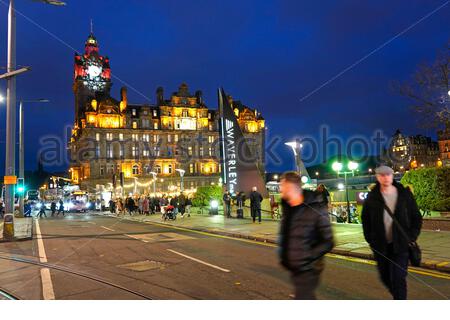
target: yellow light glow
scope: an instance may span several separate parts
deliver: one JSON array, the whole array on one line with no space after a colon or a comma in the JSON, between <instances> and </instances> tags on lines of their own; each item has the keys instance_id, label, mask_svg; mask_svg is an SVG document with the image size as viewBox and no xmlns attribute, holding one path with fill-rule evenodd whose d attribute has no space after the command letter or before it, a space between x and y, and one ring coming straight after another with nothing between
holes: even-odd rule
<instances>
[{"instance_id":1,"label":"yellow light glow","mask_svg":"<svg viewBox=\"0 0 450 320\"><path fill-rule=\"evenodd\" d=\"M98 115L98 123L99 127L104 128L119 128L120 126L120 116L118 115L105 115L101 114L103 115Z\"/></svg>"},{"instance_id":2,"label":"yellow light glow","mask_svg":"<svg viewBox=\"0 0 450 320\"><path fill-rule=\"evenodd\" d=\"M126 105L124 101L120 101L119 108L120 106L120 112L124 112L125 108L126 110Z\"/></svg>"},{"instance_id":3,"label":"yellow light glow","mask_svg":"<svg viewBox=\"0 0 450 320\"><path fill-rule=\"evenodd\" d=\"M95 99L94 98L91 102L92 109L93 108L96 112L97 108L97 100Z\"/></svg>"}]
</instances>

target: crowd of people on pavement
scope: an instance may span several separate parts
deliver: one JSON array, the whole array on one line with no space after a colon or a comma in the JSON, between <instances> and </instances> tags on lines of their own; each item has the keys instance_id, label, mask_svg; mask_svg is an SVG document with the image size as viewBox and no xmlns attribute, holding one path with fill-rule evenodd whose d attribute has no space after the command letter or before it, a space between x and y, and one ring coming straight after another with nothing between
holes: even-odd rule
<instances>
[{"instance_id":1,"label":"crowd of people on pavement","mask_svg":"<svg viewBox=\"0 0 450 320\"><path fill-rule=\"evenodd\" d=\"M169 206L173 207L174 213L178 214L182 217L186 216L190 217L192 204L192 197L189 195L185 195L183 191L178 194L172 195L163 194L161 197L155 196L142 195L134 196L130 195L124 198L126 199L119 198L110 200L108 205L111 213L120 215L121 214L129 214L130 216L135 214L142 215L152 215L158 213L165 213L166 208Z\"/></svg>"}]
</instances>

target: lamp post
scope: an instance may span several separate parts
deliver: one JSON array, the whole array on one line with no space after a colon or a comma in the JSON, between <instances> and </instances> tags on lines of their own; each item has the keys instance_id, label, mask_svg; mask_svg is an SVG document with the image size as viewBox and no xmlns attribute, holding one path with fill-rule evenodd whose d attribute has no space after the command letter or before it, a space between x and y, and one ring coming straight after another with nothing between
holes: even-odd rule
<instances>
[{"instance_id":1,"label":"lamp post","mask_svg":"<svg viewBox=\"0 0 450 320\"><path fill-rule=\"evenodd\" d=\"M301 159L301 155L300 153L303 146L298 140L294 141L286 142L285 145L289 146L292 150L294 154L294 157L296 166L296 170L302 178L304 175L308 180L309 182L310 178L309 175Z\"/></svg>"},{"instance_id":2,"label":"lamp post","mask_svg":"<svg viewBox=\"0 0 450 320\"><path fill-rule=\"evenodd\" d=\"M24 179L24 121L23 104L24 102L29 103L47 103L50 101L47 99L37 99L33 100L20 100L19 109L19 178ZM19 196L19 208L20 216L23 216L24 212L24 191Z\"/></svg>"},{"instance_id":3,"label":"lamp post","mask_svg":"<svg viewBox=\"0 0 450 320\"><path fill-rule=\"evenodd\" d=\"M178 171L180 175L181 184L180 185L180 189L182 193L184 190L183 179L185 172L185 170L183 169L176 169L176 171Z\"/></svg>"},{"instance_id":4,"label":"lamp post","mask_svg":"<svg viewBox=\"0 0 450 320\"><path fill-rule=\"evenodd\" d=\"M347 175L350 174L354 175L354 171L358 168L358 163L351 161L347 164L347 166L350 171L342 171L343 168L343 164L339 162L334 162L332 165L332 169L337 172L336 173L339 178L339 174L344 174L344 186L346 194L347 210L347 223L351 223L350 207L349 196L348 188Z\"/></svg>"},{"instance_id":5,"label":"lamp post","mask_svg":"<svg viewBox=\"0 0 450 320\"><path fill-rule=\"evenodd\" d=\"M154 197L156 197L156 179L157 173L152 171L152 172L149 173L153 176L153 189Z\"/></svg>"}]
</instances>

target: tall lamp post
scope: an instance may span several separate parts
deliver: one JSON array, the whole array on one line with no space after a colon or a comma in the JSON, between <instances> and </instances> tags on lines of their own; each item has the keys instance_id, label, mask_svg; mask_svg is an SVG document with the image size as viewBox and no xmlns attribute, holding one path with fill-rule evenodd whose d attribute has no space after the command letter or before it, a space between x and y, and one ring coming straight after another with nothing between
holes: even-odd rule
<instances>
[{"instance_id":1,"label":"tall lamp post","mask_svg":"<svg viewBox=\"0 0 450 320\"><path fill-rule=\"evenodd\" d=\"M16 18L14 6L14 0L9 0L8 21L8 46L7 50L8 54L7 61L7 73L0 76L0 79L5 78L7 79L7 104L6 127L6 141L5 164L5 175L10 176L15 176L15 142L16 127L15 123L16 119L16 81L15 76L29 70L29 68L23 68L16 70ZM14 184L7 184L5 190L5 213L4 218L9 224L13 225L14 201ZM4 228L4 237L11 240L14 236L14 227L10 228ZM65 5L64 2L57 0L40 0L40 2L55 5Z\"/></svg>"},{"instance_id":2,"label":"tall lamp post","mask_svg":"<svg viewBox=\"0 0 450 320\"><path fill-rule=\"evenodd\" d=\"M33 100L20 100L19 109L19 178L24 179L24 121L23 104L24 102L29 103L47 103L50 101L47 99L37 99ZM25 190L19 194L19 208L20 216L23 216L24 212L24 196Z\"/></svg>"},{"instance_id":3,"label":"tall lamp post","mask_svg":"<svg viewBox=\"0 0 450 320\"><path fill-rule=\"evenodd\" d=\"M339 177L339 174L344 174L344 186L346 194L347 210L347 223L351 223L350 207L349 196L348 188L347 175L351 173L353 177L354 176L354 172L358 167L358 163L351 161L347 164L347 169L351 171L342 171L344 166L343 165L343 164L339 162L335 162L332 164L332 168L337 174Z\"/></svg>"},{"instance_id":4,"label":"tall lamp post","mask_svg":"<svg viewBox=\"0 0 450 320\"><path fill-rule=\"evenodd\" d=\"M176 169L176 171L178 171L180 175L181 184L180 185L180 189L182 193L184 190L184 183L183 179L185 172L185 170L183 169Z\"/></svg>"},{"instance_id":5,"label":"tall lamp post","mask_svg":"<svg viewBox=\"0 0 450 320\"><path fill-rule=\"evenodd\" d=\"M309 181L310 179L309 175L301 159L301 155L300 153L303 146L298 140L294 141L286 142L285 145L289 146L292 150L294 155L296 170L299 174L301 177L305 177L306 181Z\"/></svg>"},{"instance_id":6,"label":"tall lamp post","mask_svg":"<svg viewBox=\"0 0 450 320\"><path fill-rule=\"evenodd\" d=\"M157 173L152 171L152 172L149 173L153 176L153 189L154 197L156 197L156 179Z\"/></svg>"}]
</instances>

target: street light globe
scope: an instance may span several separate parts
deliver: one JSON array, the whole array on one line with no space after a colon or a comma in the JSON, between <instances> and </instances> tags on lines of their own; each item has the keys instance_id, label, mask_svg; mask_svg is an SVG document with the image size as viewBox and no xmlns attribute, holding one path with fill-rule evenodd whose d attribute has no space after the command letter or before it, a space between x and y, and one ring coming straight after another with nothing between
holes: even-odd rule
<instances>
[{"instance_id":1,"label":"street light globe","mask_svg":"<svg viewBox=\"0 0 450 320\"><path fill-rule=\"evenodd\" d=\"M344 188L345 188L343 183L339 183L337 186L339 190L344 190Z\"/></svg>"},{"instance_id":2,"label":"street light globe","mask_svg":"<svg viewBox=\"0 0 450 320\"><path fill-rule=\"evenodd\" d=\"M309 180L307 176L302 176L301 178L301 182L304 184L306 184Z\"/></svg>"},{"instance_id":3,"label":"street light globe","mask_svg":"<svg viewBox=\"0 0 450 320\"><path fill-rule=\"evenodd\" d=\"M4 102L5 99L3 95L0 95L0 103Z\"/></svg>"},{"instance_id":4,"label":"street light globe","mask_svg":"<svg viewBox=\"0 0 450 320\"><path fill-rule=\"evenodd\" d=\"M276 174L272 177L276 180L278 180L278 175Z\"/></svg>"},{"instance_id":5,"label":"street light globe","mask_svg":"<svg viewBox=\"0 0 450 320\"><path fill-rule=\"evenodd\" d=\"M339 172L342 171L343 165L342 163L338 162L334 162L332 165L332 169L335 171Z\"/></svg>"},{"instance_id":6,"label":"street light globe","mask_svg":"<svg viewBox=\"0 0 450 320\"><path fill-rule=\"evenodd\" d=\"M358 167L358 163L354 162L355 161L350 161L348 164L348 169L352 171L357 169Z\"/></svg>"}]
</instances>

